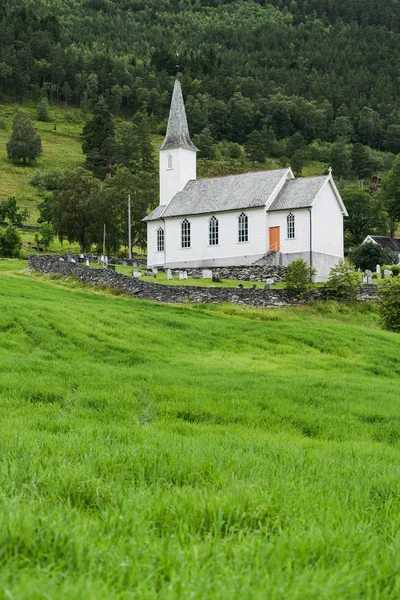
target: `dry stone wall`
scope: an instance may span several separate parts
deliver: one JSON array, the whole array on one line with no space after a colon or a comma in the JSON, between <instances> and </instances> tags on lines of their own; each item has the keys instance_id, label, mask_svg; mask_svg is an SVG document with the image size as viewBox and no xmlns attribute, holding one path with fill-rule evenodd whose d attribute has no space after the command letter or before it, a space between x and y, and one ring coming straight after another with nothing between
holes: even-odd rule
<instances>
[{"instance_id":1,"label":"dry stone wall","mask_svg":"<svg viewBox=\"0 0 400 600\"><path fill-rule=\"evenodd\" d=\"M108 269L94 268L77 263L68 262L53 256L39 255L30 255L28 261L28 269L46 275L59 274L64 277L75 277L84 283L94 287L107 286L113 289L122 291L133 297L167 303L181 303L185 302L198 303L214 303L227 302L259 307L294 305L304 304L305 301L288 294L286 290L272 289L250 289L211 287L179 286L171 286L145 282ZM377 286L364 286L360 300L370 299L376 294ZM318 300L326 299L326 293L324 289L318 288L313 291L311 299Z\"/></svg>"}]
</instances>

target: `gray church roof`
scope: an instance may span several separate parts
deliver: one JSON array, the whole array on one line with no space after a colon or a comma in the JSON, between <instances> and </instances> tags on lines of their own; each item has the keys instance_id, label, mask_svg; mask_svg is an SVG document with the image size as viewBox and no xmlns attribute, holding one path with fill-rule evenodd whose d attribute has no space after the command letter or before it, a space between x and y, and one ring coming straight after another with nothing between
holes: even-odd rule
<instances>
[{"instance_id":1,"label":"gray church roof","mask_svg":"<svg viewBox=\"0 0 400 600\"><path fill-rule=\"evenodd\" d=\"M179 216L200 214L243 209L261 206L265 205L279 182L290 173L290 169L281 169L277 170L264 171L189 181L181 192L177 193L166 208L163 214L164 218Z\"/></svg>"},{"instance_id":2,"label":"gray church roof","mask_svg":"<svg viewBox=\"0 0 400 600\"><path fill-rule=\"evenodd\" d=\"M148 221L158 220L161 216L163 212L166 207L166 205L160 205L154 209L151 213L141 220L145 222Z\"/></svg>"},{"instance_id":3,"label":"gray church roof","mask_svg":"<svg viewBox=\"0 0 400 600\"><path fill-rule=\"evenodd\" d=\"M319 177L304 178L287 180L268 210L271 211L285 210L311 207L317 195L329 176L321 176Z\"/></svg>"},{"instance_id":4,"label":"gray church roof","mask_svg":"<svg viewBox=\"0 0 400 600\"><path fill-rule=\"evenodd\" d=\"M166 136L163 142L159 147L159 150L162 150L176 148L182 148L195 151L198 150L191 140L190 138L186 115L180 82L178 76L175 80L167 128Z\"/></svg>"}]
</instances>

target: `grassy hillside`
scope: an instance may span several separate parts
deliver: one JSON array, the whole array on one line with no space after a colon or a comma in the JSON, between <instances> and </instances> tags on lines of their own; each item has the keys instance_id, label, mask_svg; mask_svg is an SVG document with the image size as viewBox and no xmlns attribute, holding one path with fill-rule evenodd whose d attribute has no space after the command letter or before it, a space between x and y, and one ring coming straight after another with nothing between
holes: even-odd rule
<instances>
[{"instance_id":1,"label":"grassy hillside","mask_svg":"<svg viewBox=\"0 0 400 600\"><path fill-rule=\"evenodd\" d=\"M0 596L23 599L174 598L282 598L297 599L398 598L400 591L400 561L398 551L400 526L398 465L400 461L398 336L378 329L376 313L366 305L356 309L332 307L256 311L239 307L164 306L91 291L74 284L21 274L22 262L0 261L0 424Z\"/></svg>"},{"instance_id":2,"label":"grassy hillside","mask_svg":"<svg viewBox=\"0 0 400 600\"><path fill-rule=\"evenodd\" d=\"M11 134L13 113L19 107L12 105L0 105L0 120L4 121L6 125L5 129L0 129L0 201L14 195L17 199L19 204L28 208L31 214L28 224L35 224L39 215L37 207L42 198L40 191L29 183L36 169L40 169L43 173L60 169L72 169L84 164L84 155L82 154L80 134L82 130L83 124L78 111L66 111L60 109L53 109L51 122L34 122L42 140L43 154L34 164L25 166L21 165L15 165L7 159L6 144ZM21 108L29 112L34 120L36 111L34 105L24 104ZM76 121L71 123L65 119L65 112L72 115Z\"/></svg>"}]
</instances>

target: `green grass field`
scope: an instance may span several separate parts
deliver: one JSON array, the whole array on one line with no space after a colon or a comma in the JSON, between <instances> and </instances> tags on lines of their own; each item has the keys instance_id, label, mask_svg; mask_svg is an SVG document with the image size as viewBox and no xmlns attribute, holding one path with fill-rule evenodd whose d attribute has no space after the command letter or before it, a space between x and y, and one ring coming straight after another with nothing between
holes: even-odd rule
<instances>
[{"instance_id":1,"label":"green grass field","mask_svg":"<svg viewBox=\"0 0 400 600\"><path fill-rule=\"evenodd\" d=\"M332 304L297 308L259 310L233 306L167 306L99 293L72 282L25 274L23 261L0 261L0 462L0 599L151 599L160 598L392 599L400 597L400 462L399 336L379 329L374 308L364 303L357 308Z\"/></svg>"}]
</instances>

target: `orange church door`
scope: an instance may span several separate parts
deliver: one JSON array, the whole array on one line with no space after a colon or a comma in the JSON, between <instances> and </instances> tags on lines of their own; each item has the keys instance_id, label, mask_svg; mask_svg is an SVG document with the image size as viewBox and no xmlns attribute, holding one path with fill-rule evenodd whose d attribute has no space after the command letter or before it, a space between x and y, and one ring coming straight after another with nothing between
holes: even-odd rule
<instances>
[{"instance_id":1,"label":"orange church door","mask_svg":"<svg viewBox=\"0 0 400 600\"><path fill-rule=\"evenodd\" d=\"M269 250L272 251L280 251L280 227L278 226L276 227L270 227L269 230Z\"/></svg>"}]
</instances>

